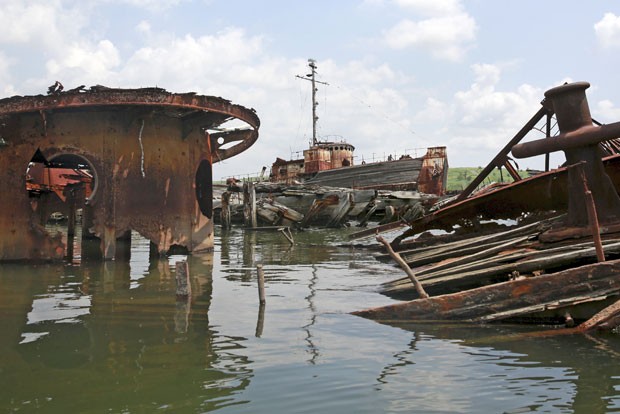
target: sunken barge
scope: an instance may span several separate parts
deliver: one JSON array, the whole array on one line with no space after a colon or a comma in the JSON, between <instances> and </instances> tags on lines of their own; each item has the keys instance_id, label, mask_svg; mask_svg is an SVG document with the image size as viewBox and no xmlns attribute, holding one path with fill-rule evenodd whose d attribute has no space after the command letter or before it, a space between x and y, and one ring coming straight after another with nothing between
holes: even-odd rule
<instances>
[{"instance_id":1,"label":"sunken barge","mask_svg":"<svg viewBox=\"0 0 620 414\"><path fill-rule=\"evenodd\" d=\"M406 223L409 228L389 243L379 236L388 253L379 258L394 259L408 275L381 286L384 293L406 301L386 306L358 311L353 314L384 322L405 322L444 321L479 322L512 321L563 324L569 327L581 323L574 331L583 332L595 329L614 329L620 326L620 168L620 122L604 125L592 120L585 92L590 85L584 81L560 86L547 91L540 109L532 118L498 154L464 193L431 213ZM567 160L564 167L527 178L521 178L510 162L510 153L517 159L558 151L563 150ZM478 192L472 191L492 169L505 167L514 178L514 183ZM404 223L395 223L360 232L352 237L362 237L398 228ZM519 142L533 130L546 131L544 138L523 143ZM440 235L428 233L433 229L450 231Z\"/></svg>"}]
</instances>

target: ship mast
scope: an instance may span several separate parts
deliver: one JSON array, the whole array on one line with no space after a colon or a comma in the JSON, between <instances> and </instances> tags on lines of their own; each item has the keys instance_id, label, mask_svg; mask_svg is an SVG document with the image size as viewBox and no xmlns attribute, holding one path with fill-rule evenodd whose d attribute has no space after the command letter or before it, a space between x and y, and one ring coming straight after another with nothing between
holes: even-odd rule
<instances>
[{"instance_id":1,"label":"ship mast","mask_svg":"<svg viewBox=\"0 0 620 414\"><path fill-rule=\"evenodd\" d=\"M311 81L312 91L312 144L313 146L318 144L318 141L316 133L316 125L318 120L318 116L316 114L316 110L318 103L316 100L316 94L317 90L316 85L318 83L326 85L330 85L328 83L315 80L316 70L316 61L313 59L308 59L308 64L311 69L311 73L306 75L306 77L302 77L297 75L298 78Z\"/></svg>"}]
</instances>

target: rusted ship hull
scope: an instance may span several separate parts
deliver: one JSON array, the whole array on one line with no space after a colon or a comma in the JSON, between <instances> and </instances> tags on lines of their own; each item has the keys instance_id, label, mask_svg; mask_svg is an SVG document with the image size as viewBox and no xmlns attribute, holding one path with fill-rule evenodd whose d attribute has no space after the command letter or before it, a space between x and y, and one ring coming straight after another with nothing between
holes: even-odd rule
<instances>
[{"instance_id":1,"label":"rusted ship hull","mask_svg":"<svg viewBox=\"0 0 620 414\"><path fill-rule=\"evenodd\" d=\"M319 171L311 178L305 181L308 184L347 188L393 190L409 190L429 194L442 195L446 188L448 163L445 148L441 147L429 148L425 157L415 158L403 158L398 160L357 165L335 169Z\"/></svg>"},{"instance_id":2,"label":"rusted ship hull","mask_svg":"<svg viewBox=\"0 0 620 414\"><path fill-rule=\"evenodd\" d=\"M53 208L84 209L84 235L99 238L102 259L114 259L117 255L116 240L125 237L132 230L149 239L157 252L164 253L177 246L190 252L213 248L212 197L212 163L232 156L248 148L257 139L260 122L254 111L231 103L225 99L188 93L176 95L159 88L129 89L113 89L100 86L64 91L58 82L46 95L0 99L0 163L3 167L0 182L3 206L0 210L0 261L63 259L69 244L48 233L43 226ZM75 170L88 169L93 183L74 180L62 189L55 188L53 183L41 181L42 187L33 185L26 173L30 166L42 162L48 174L52 167L66 165ZM231 118L236 118L248 124L248 130L209 134L213 130ZM89 184L89 191L80 190L80 184Z\"/></svg>"},{"instance_id":3,"label":"rusted ship hull","mask_svg":"<svg viewBox=\"0 0 620 414\"><path fill-rule=\"evenodd\" d=\"M403 190L418 191L426 194L443 195L446 189L448 168L447 153L445 147L433 147L427 149L426 155L418 158L404 157L397 160L359 164L334 167L331 163L327 163L320 169L316 168L311 172L307 171L308 160L287 161L279 160L272 166L271 181L284 183L301 182L305 184L343 188L389 190Z\"/></svg>"}]
</instances>

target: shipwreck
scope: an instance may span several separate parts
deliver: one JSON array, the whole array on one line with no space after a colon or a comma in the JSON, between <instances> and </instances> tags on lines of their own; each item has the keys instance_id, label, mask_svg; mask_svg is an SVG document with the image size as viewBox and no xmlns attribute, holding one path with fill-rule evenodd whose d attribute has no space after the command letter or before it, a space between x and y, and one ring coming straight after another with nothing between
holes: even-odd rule
<instances>
[{"instance_id":1,"label":"shipwreck","mask_svg":"<svg viewBox=\"0 0 620 414\"><path fill-rule=\"evenodd\" d=\"M353 314L381 321L446 321L476 322L515 321L573 325L581 323L575 330L612 329L620 326L620 197L619 152L620 122L604 125L592 120L585 92L590 85L584 81L560 86L547 91L538 112L497 155L465 191L433 212L406 223L393 223L360 232L353 237L363 237L407 226L406 230L390 243L378 236L388 251L384 258L393 258L408 275L381 286L384 293L406 301L382 307L358 311ZM566 156L565 166L526 178L520 177L508 154L518 159L562 150ZM513 183L475 192L476 188L493 169L505 167L514 178ZM545 133L543 138L521 143L524 137L534 130ZM429 230L444 230L443 235Z\"/></svg>"},{"instance_id":2,"label":"shipwreck","mask_svg":"<svg viewBox=\"0 0 620 414\"><path fill-rule=\"evenodd\" d=\"M317 124L318 118L316 110L318 104L316 100L317 83L327 84L316 79L316 61L309 59L310 73L304 77L297 77L311 82L312 94L312 137L309 147L303 151L303 157L286 160L278 157L271 166L269 178L271 182L290 184L298 184L302 183L326 187L347 188L365 190L405 190L441 196L445 193L447 179L448 163L446 147L442 146L427 148L423 156L415 157L405 154L398 157L389 155L386 160L356 163L355 147L345 140L320 140L317 136Z\"/></svg>"},{"instance_id":3,"label":"shipwreck","mask_svg":"<svg viewBox=\"0 0 620 414\"><path fill-rule=\"evenodd\" d=\"M178 249L188 252L212 249L213 243L212 164L243 152L257 140L260 120L254 111L219 97L171 93L160 88L116 89L99 86L63 90L63 85L56 81L46 95L13 97L0 100L0 162L3 166L0 184L3 206L0 210L0 260L62 260L72 251L76 215L82 219L82 238L92 240L99 246L93 254L104 260L111 260L123 253L116 241L126 239L132 229L150 241L153 254L163 254ZM66 239L45 229L45 224L53 213L68 219L68 233ZM229 121L235 121L239 126L225 128Z\"/></svg>"},{"instance_id":4,"label":"shipwreck","mask_svg":"<svg viewBox=\"0 0 620 414\"><path fill-rule=\"evenodd\" d=\"M216 204L216 218L221 217L222 224L227 227L232 223L242 223L249 228L276 226L277 230L282 227L341 227L349 224L349 220L356 220L361 227L373 220L384 222L401 221L418 217L446 193L448 162L446 147L441 146L426 148L424 155L419 157L406 154L378 161L356 163L355 146L344 140L321 140L317 138L317 127L316 100L317 84L326 84L316 79L316 61L309 59L310 73L301 79L311 82L312 100L312 138L307 149L303 150L303 156L287 160L277 157L270 169L268 183L262 179L268 167L264 167L257 183L248 181L241 183L231 177ZM235 195L243 194L243 200Z\"/></svg>"}]
</instances>

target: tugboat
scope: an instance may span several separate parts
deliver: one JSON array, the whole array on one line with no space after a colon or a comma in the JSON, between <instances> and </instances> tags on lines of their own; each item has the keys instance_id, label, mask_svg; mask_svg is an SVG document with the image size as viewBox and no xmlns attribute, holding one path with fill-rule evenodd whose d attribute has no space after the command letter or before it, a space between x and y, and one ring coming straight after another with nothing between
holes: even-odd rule
<instances>
[{"instance_id":1,"label":"tugboat","mask_svg":"<svg viewBox=\"0 0 620 414\"><path fill-rule=\"evenodd\" d=\"M356 147L344 141L318 141L316 131L317 116L316 111L317 104L316 99L317 83L326 84L316 80L316 61L309 58L310 74L305 77L297 76L302 79L311 81L312 89L312 118L313 126L312 143L309 148L303 151L303 158L287 160L278 157L271 167L270 181L290 184L299 183L357 189L396 190L416 191L440 196L445 193L447 180L448 164L446 148L442 146L428 148L424 156L415 158L407 155L393 160L391 154L386 161L368 163L364 161L359 165L355 165L353 153Z\"/></svg>"}]
</instances>

